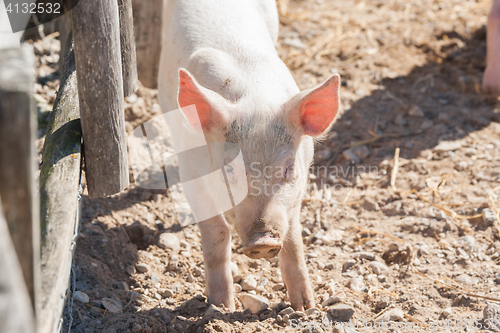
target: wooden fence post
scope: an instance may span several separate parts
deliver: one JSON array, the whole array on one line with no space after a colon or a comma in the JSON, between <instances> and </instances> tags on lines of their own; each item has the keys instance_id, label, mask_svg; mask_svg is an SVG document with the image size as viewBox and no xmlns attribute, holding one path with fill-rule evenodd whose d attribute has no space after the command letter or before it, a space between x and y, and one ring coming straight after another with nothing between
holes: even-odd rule
<instances>
[{"instance_id":1,"label":"wooden fence post","mask_svg":"<svg viewBox=\"0 0 500 333\"><path fill-rule=\"evenodd\" d=\"M9 229L2 213L2 206L0 202L0 301L0 333L35 333L35 322L33 314L33 310L25 284L23 282L23 274L17 258L16 252L10 237Z\"/></svg>"},{"instance_id":2,"label":"wooden fence post","mask_svg":"<svg viewBox=\"0 0 500 333\"><path fill-rule=\"evenodd\" d=\"M29 294L34 306L36 285L39 277L39 249L40 245L39 228L39 209L38 200L35 196L36 192L35 169L36 171L34 141L36 137L36 131L34 105L32 97L34 78L34 54L32 46L24 45L20 48L0 50L0 192L5 216L18 257Z\"/></svg>"},{"instance_id":3,"label":"wooden fence post","mask_svg":"<svg viewBox=\"0 0 500 333\"><path fill-rule=\"evenodd\" d=\"M123 85L125 98L135 92L138 88L137 64L136 57L136 52L133 21L132 4L131 0L118 0L120 31L120 40L122 63Z\"/></svg>"},{"instance_id":4,"label":"wooden fence post","mask_svg":"<svg viewBox=\"0 0 500 333\"><path fill-rule=\"evenodd\" d=\"M87 0L79 1L72 11L74 44L78 82L78 89L84 145L86 178L90 197L99 197L111 195L121 191L127 187L129 178L124 114L123 83L120 46L119 19L117 0Z\"/></svg>"},{"instance_id":5,"label":"wooden fence post","mask_svg":"<svg viewBox=\"0 0 500 333\"><path fill-rule=\"evenodd\" d=\"M43 156L40 179L41 225L42 242L41 261L42 268L41 277L42 284L39 300L38 333L54 333L58 327L64 306L65 293L68 287L72 258L71 247L73 234L77 220L77 209L79 190L79 180L81 156L81 129L79 115L79 102L77 84L77 76L71 35L68 39L68 46L64 53L64 72L52 113L50 117L43 152Z\"/></svg>"},{"instance_id":6,"label":"wooden fence post","mask_svg":"<svg viewBox=\"0 0 500 333\"><path fill-rule=\"evenodd\" d=\"M132 0L135 31L135 39L137 54L137 64L139 80L146 87L156 89L157 85L162 43L162 16L165 9L164 0L153 0L149 1L139 0Z\"/></svg>"}]
</instances>

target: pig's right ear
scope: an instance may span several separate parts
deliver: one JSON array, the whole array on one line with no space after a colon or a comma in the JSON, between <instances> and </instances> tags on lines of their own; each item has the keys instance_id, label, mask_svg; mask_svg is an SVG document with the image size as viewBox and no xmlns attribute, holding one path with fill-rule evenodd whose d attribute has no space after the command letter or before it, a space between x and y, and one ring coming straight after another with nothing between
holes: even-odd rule
<instances>
[{"instance_id":1,"label":"pig's right ear","mask_svg":"<svg viewBox=\"0 0 500 333\"><path fill-rule=\"evenodd\" d=\"M339 94L340 78L338 74L334 74L318 87L307 90L300 93L291 100L293 114L292 118L295 124L301 126L305 134L313 137L317 137L323 134L330 126L338 113L339 107Z\"/></svg>"},{"instance_id":2,"label":"pig's right ear","mask_svg":"<svg viewBox=\"0 0 500 333\"><path fill-rule=\"evenodd\" d=\"M198 84L186 69L179 69L179 82L178 103L189 121L192 127L201 132L207 133L215 126L224 126L227 121L227 112L230 105L222 96L210 90L205 88ZM188 107L192 105L196 108Z\"/></svg>"}]
</instances>

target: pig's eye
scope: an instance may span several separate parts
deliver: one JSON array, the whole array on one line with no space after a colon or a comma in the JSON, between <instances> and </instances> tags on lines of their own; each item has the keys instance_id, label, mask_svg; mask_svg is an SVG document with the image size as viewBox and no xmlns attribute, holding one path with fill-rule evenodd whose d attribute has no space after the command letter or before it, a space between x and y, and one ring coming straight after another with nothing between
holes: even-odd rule
<instances>
[{"instance_id":1,"label":"pig's eye","mask_svg":"<svg viewBox=\"0 0 500 333\"><path fill-rule=\"evenodd\" d=\"M290 165L290 167L289 165L285 171L284 177L288 180L292 180L294 176L294 165Z\"/></svg>"}]
</instances>

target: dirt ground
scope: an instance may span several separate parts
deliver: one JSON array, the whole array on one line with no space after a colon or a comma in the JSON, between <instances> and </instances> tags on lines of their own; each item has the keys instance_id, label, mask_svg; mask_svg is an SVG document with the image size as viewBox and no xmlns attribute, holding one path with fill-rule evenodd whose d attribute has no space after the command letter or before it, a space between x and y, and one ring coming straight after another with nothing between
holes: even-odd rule
<instances>
[{"instance_id":1,"label":"dirt ground","mask_svg":"<svg viewBox=\"0 0 500 333\"><path fill-rule=\"evenodd\" d=\"M500 107L482 97L480 85L485 64L485 24L490 2L457 0L374 1L294 0L280 3L281 32L277 48L281 57L290 68L301 89L311 88L337 71L342 77L341 111L327 139L317 145L315 163L311 169L309 197L304 200L301 214L306 258L319 311L295 312L286 309L289 305L276 260L252 260L243 255L238 237L232 239L237 311L232 313L206 304L202 251L199 232L196 226L181 228L176 218L171 197L167 193L134 187L110 198L83 199L83 219L75 257L76 291L72 311L65 310L65 332L72 318L71 332L282 332L408 332L430 330L437 332L468 332L487 323L491 312L500 301ZM158 114L157 91L141 87L126 103L127 131ZM37 96L41 111L51 105L58 80L53 72L57 67L57 52L39 56ZM241 295L250 293L266 297L269 308L255 315L242 308ZM366 324L389 320L408 325L404 328L365 328ZM158 247L159 235L170 232L179 240L166 249ZM324 323L341 320L360 320L358 327L332 328Z\"/></svg>"}]
</instances>

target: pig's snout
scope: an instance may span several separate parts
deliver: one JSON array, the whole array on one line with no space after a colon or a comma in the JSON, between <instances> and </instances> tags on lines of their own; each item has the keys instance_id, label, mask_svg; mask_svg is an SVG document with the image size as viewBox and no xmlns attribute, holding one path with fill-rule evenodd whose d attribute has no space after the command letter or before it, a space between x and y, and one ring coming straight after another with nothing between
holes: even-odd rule
<instances>
[{"instance_id":1,"label":"pig's snout","mask_svg":"<svg viewBox=\"0 0 500 333\"><path fill-rule=\"evenodd\" d=\"M279 238L277 238L268 232L260 232L255 234L252 240L245 246L243 250L244 254L250 258L255 259L261 259L259 258L268 259L277 256L280 251L282 247L282 243Z\"/></svg>"}]
</instances>

